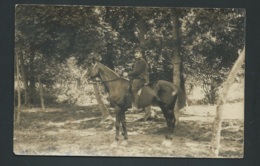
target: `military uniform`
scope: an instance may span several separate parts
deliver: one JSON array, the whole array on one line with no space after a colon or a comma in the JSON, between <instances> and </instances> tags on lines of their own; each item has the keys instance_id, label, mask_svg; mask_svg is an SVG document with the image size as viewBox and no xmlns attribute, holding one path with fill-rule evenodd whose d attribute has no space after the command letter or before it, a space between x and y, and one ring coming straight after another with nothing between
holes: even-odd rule
<instances>
[{"instance_id":1,"label":"military uniform","mask_svg":"<svg viewBox=\"0 0 260 166\"><path fill-rule=\"evenodd\" d=\"M131 90L134 103L136 104L137 102L138 92L144 84L149 82L149 79L148 66L145 60L141 57L139 58L138 58L133 67L133 71L129 72L129 76L131 81Z\"/></svg>"}]
</instances>

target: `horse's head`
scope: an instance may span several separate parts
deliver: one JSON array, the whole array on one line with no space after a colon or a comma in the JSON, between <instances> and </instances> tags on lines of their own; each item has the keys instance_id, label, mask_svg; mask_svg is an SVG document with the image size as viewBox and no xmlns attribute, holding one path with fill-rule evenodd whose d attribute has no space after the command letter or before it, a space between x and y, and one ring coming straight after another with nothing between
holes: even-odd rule
<instances>
[{"instance_id":1,"label":"horse's head","mask_svg":"<svg viewBox=\"0 0 260 166\"><path fill-rule=\"evenodd\" d=\"M90 80L95 78L99 76L99 72L98 63L94 63L96 64L91 64L91 65L84 73L81 78L81 80L85 79Z\"/></svg>"}]
</instances>

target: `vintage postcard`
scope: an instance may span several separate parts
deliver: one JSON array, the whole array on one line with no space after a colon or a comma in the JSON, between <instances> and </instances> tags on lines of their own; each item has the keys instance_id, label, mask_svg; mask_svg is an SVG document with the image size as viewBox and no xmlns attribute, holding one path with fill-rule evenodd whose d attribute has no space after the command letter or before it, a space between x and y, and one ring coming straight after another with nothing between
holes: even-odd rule
<instances>
[{"instance_id":1,"label":"vintage postcard","mask_svg":"<svg viewBox=\"0 0 260 166\"><path fill-rule=\"evenodd\" d=\"M245 10L234 8L181 8L159 7L122 7L59 5L34 5L18 4L15 8L15 19L14 108L14 127L13 150L16 155L65 156L157 157L182 158L244 158L244 125L245 39Z\"/></svg>"}]
</instances>

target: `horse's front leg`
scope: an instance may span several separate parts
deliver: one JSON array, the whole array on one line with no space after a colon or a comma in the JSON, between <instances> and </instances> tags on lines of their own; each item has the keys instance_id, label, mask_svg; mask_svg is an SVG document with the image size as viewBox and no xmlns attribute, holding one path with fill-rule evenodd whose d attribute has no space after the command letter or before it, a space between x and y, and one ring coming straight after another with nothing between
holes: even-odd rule
<instances>
[{"instance_id":1,"label":"horse's front leg","mask_svg":"<svg viewBox=\"0 0 260 166\"><path fill-rule=\"evenodd\" d=\"M119 111L116 111L116 115L114 116L116 116L116 120L115 124L116 132L115 140L118 141L119 139L119 132L120 122L120 118Z\"/></svg>"},{"instance_id":2,"label":"horse's front leg","mask_svg":"<svg viewBox=\"0 0 260 166\"><path fill-rule=\"evenodd\" d=\"M120 111L118 107L116 107L115 110L115 121L116 119L115 123L116 133L115 140L112 144L111 146L117 146L118 145L119 135L120 120L120 114L119 116Z\"/></svg>"},{"instance_id":3,"label":"horse's front leg","mask_svg":"<svg viewBox=\"0 0 260 166\"><path fill-rule=\"evenodd\" d=\"M126 110L121 110L120 115L120 119L122 126L123 131L124 141L123 140L122 145L127 145L127 141L128 137L126 126L125 111Z\"/></svg>"}]
</instances>

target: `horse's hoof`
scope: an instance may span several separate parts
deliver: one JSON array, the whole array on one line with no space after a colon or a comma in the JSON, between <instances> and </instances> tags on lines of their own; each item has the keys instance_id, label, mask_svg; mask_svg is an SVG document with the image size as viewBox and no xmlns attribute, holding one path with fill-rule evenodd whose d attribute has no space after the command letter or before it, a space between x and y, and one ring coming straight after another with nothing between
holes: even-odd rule
<instances>
[{"instance_id":1,"label":"horse's hoof","mask_svg":"<svg viewBox=\"0 0 260 166\"><path fill-rule=\"evenodd\" d=\"M111 145L111 147L117 147L118 145L118 141L114 141Z\"/></svg>"},{"instance_id":2,"label":"horse's hoof","mask_svg":"<svg viewBox=\"0 0 260 166\"><path fill-rule=\"evenodd\" d=\"M128 145L128 141L127 140L123 140L121 144L121 145L126 146L124 145Z\"/></svg>"},{"instance_id":3,"label":"horse's hoof","mask_svg":"<svg viewBox=\"0 0 260 166\"><path fill-rule=\"evenodd\" d=\"M162 142L162 146L163 145L167 147L171 146L172 145L172 141L168 139L166 139Z\"/></svg>"}]
</instances>

